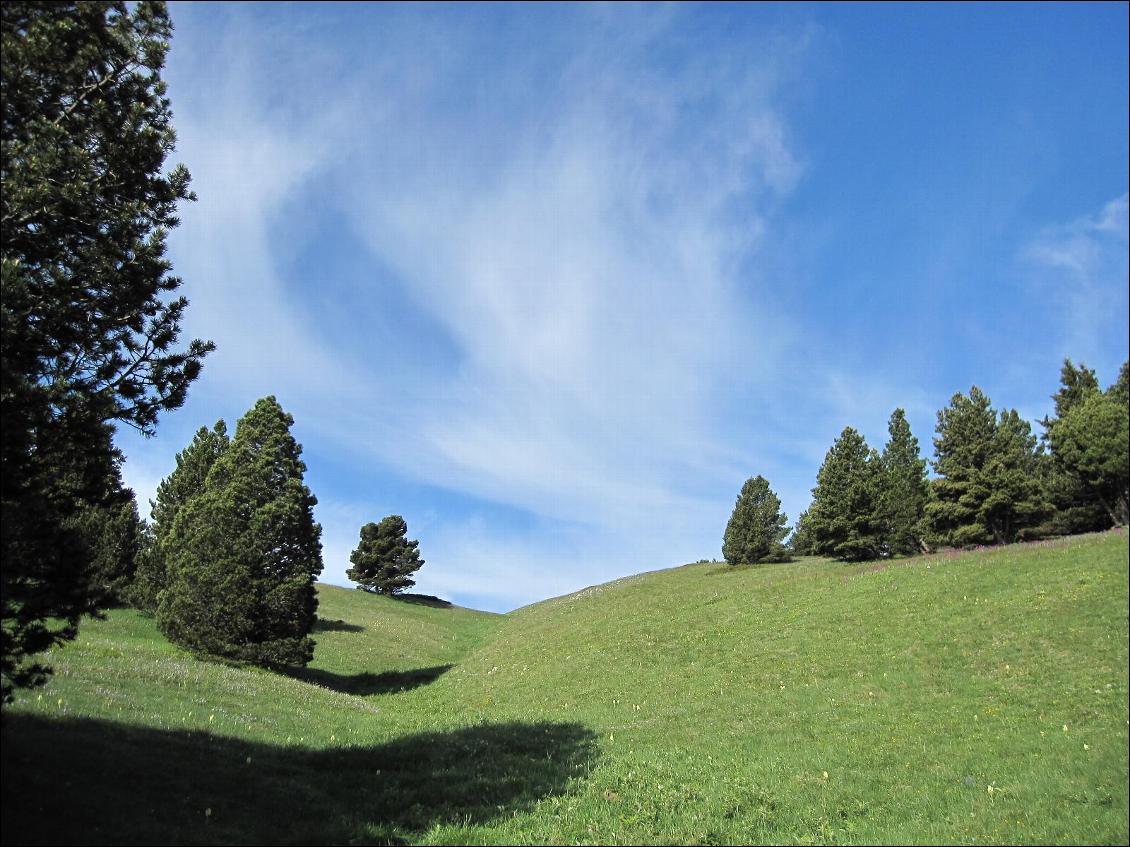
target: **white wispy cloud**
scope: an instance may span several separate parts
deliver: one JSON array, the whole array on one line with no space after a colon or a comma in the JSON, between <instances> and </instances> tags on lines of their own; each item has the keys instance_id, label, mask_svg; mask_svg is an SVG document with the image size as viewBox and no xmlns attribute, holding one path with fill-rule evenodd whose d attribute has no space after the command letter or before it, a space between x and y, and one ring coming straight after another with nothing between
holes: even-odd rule
<instances>
[{"instance_id":1,"label":"white wispy cloud","mask_svg":"<svg viewBox=\"0 0 1130 847\"><path fill-rule=\"evenodd\" d=\"M735 496L746 476L767 476L792 519L806 506L819 464L843 426L854 426L880 449L891 410L903 407L927 456L936 409L966 382L939 389L901 368L865 315L849 349L831 326L805 324L799 298L783 296L777 239L780 217L806 175L804 150L791 133L787 93L818 51L825 34L803 26L694 43L711 18L676 6L564 6L543 14L518 6L421 14L413 7L304 7L184 5L172 9L178 27L168 77L180 140L177 157L190 165L199 197L170 239L171 257L192 301L185 332L218 342L177 423L129 450L124 476L145 500L198 425L236 418L260 396L274 393L292 415L318 487L327 579L342 583L360 523L401 512L427 561L417 588L502 608L630 573L715 555ZM1125 343L1128 197L1124 194L1087 216L1044 229L1018 253L1036 282L1017 312L1059 322L1063 354L1087 358ZM822 249L794 218L784 253ZM808 288L817 297L837 282L829 277ZM1032 289L1048 303L1043 313L1030 305ZM929 314L928 320L948 328L955 316ZM960 262L927 282L941 287ZM414 490L409 504L384 489ZM994 319L984 333L995 344L1000 328ZM1002 407L1026 400L993 396Z\"/></svg>"},{"instance_id":2,"label":"white wispy cloud","mask_svg":"<svg viewBox=\"0 0 1130 847\"><path fill-rule=\"evenodd\" d=\"M1093 361L1111 347L1109 342L1120 334L1124 340L1127 297L1128 194L1123 193L1095 212L1064 224L1048 227L1021 249L1021 259L1038 269L1033 281L1036 289L1060 314L1061 335L1057 341L1065 356Z\"/></svg>"},{"instance_id":3,"label":"white wispy cloud","mask_svg":"<svg viewBox=\"0 0 1130 847\"><path fill-rule=\"evenodd\" d=\"M804 174L776 100L778 85L801 63L811 32L706 54L675 68L650 58L679 32L674 11L573 10L553 45L491 62L472 33L390 15L386 40L369 56L334 57L296 36L282 37L228 11L222 43L171 68L180 157L190 164L200 202L188 210L171 246L178 273L192 281L189 332L217 340L218 350L207 364L210 390L242 410L258 396L274 392L307 432L334 444L355 462L521 509L565 527L585 527L579 541L566 529L523 539L466 515L441 516L429 531L420 588L492 596L511 605L634 571L716 553L734 491L761 455L768 463L774 447L735 445L722 412L736 385L748 393L770 386L795 330L777 308L768 282L741 273L766 237L774 208ZM313 325L306 313L319 293L296 280L278 233L301 225L290 217L313 205L338 211L385 274L355 285L400 285L400 296L430 318L455 356L439 376L371 338L379 368L344 353L338 341L363 327ZM356 538L358 509L320 496L328 579L343 573ZM177 36L191 43L203 34L190 23ZM138 461L133 479L152 473Z\"/></svg>"}]
</instances>

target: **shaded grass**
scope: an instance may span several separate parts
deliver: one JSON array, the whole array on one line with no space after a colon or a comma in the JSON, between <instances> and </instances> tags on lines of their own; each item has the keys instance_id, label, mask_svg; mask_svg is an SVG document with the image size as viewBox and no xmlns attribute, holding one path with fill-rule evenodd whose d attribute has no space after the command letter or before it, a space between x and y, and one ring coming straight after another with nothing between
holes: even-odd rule
<instances>
[{"instance_id":1,"label":"shaded grass","mask_svg":"<svg viewBox=\"0 0 1130 847\"><path fill-rule=\"evenodd\" d=\"M407 841L415 843L1126 843L1128 835L1127 546L1125 533L1111 533L985 551L854 566L811 559L739 569L710 562L630 577L499 616L398 601L321 586L321 615L337 623L317 634L316 660L304 679L198 661L163 642L148 619L124 610L84 627L77 643L50 655L58 674L47 690L23 696L4 731L4 825L34 840L66 814L71 841ZM134 771L158 784L162 758L179 774L175 788L199 806L214 769L241 804L224 810L226 830L172 807L157 830L142 822L163 792L133 795ZM37 816L32 800L61 786L70 794ZM488 784L481 803L458 787L466 780ZM241 754L270 766L241 770ZM390 768L401 776L383 783L372 772ZM408 680L408 686L373 685L380 678ZM98 760L113 761L111 770L90 771ZM311 800L281 800L311 790Z\"/></svg>"},{"instance_id":2,"label":"shaded grass","mask_svg":"<svg viewBox=\"0 0 1130 847\"><path fill-rule=\"evenodd\" d=\"M526 809L540 798L563 791L569 780L586 773L596 752L593 733L576 723L500 724L409 735L380 745L315 748L250 742L199 731L166 731L89 718L52 719L23 714L13 716L5 734L5 764L21 777L5 785L5 806L20 812L2 817L4 843L397 843L440 822L481 823Z\"/></svg>"},{"instance_id":3,"label":"shaded grass","mask_svg":"<svg viewBox=\"0 0 1130 847\"><path fill-rule=\"evenodd\" d=\"M288 669L282 671L294 678L303 680L337 692L362 696L370 696L376 694L400 693L433 682L454 665L446 664L428 668L421 668L409 671L393 671L377 674L366 672L348 675L336 673L316 668Z\"/></svg>"}]
</instances>

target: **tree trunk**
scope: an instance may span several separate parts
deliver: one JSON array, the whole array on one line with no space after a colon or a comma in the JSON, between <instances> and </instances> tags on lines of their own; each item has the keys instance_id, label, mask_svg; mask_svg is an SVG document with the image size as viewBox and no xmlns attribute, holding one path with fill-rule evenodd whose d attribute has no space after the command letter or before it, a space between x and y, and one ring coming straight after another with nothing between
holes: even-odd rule
<instances>
[{"instance_id":1,"label":"tree trunk","mask_svg":"<svg viewBox=\"0 0 1130 847\"><path fill-rule=\"evenodd\" d=\"M1100 493L1096 491L1096 497L1110 518L1113 526L1118 526L1126 523L1126 500L1122 498L1118 498L1114 504L1109 503L1105 497Z\"/></svg>"}]
</instances>

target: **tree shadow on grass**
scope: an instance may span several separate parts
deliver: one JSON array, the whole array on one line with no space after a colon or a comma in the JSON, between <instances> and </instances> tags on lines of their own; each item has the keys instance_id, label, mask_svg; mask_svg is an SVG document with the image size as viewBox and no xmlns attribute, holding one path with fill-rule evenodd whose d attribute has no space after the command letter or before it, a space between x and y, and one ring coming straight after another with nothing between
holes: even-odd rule
<instances>
[{"instance_id":1,"label":"tree shadow on grass","mask_svg":"<svg viewBox=\"0 0 1130 847\"><path fill-rule=\"evenodd\" d=\"M365 626L348 623L343 620L337 619L329 619L317 618L313 627L313 632L364 632Z\"/></svg>"},{"instance_id":2,"label":"tree shadow on grass","mask_svg":"<svg viewBox=\"0 0 1130 847\"><path fill-rule=\"evenodd\" d=\"M342 674L315 668L285 668L281 671L289 676L327 688L336 692L362 696L396 693L410 690L433 682L453 667L452 663L443 665L406 671L393 671L376 674L368 672L353 674Z\"/></svg>"},{"instance_id":3,"label":"tree shadow on grass","mask_svg":"<svg viewBox=\"0 0 1130 847\"><path fill-rule=\"evenodd\" d=\"M447 609L453 607L452 603L436 596L420 594L406 593L401 593L392 595L392 599L407 603Z\"/></svg>"},{"instance_id":4,"label":"tree shadow on grass","mask_svg":"<svg viewBox=\"0 0 1130 847\"><path fill-rule=\"evenodd\" d=\"M3 843L264 843L404 843L437 824L479 824L531 808L539 799L568 792L571 780L586 777L599 753L594 732L577 723L506 723L411 735L378 745L318 750L245 741L198 731L163 730L87 718L56 718L10 713L3 731L2 834Z\"/></svg>"}]
</instances>

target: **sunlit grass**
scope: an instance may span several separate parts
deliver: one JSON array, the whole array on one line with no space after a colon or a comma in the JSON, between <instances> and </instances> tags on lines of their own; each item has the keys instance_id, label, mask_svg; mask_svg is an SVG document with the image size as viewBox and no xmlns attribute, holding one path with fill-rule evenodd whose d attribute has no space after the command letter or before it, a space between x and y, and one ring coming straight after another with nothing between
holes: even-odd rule
<instances>
[{"instance_id":1,"label":"sunlit grass","mask_svg":"<svg viewBox=\"0 0 1130 847\"><path fill-rule=\"evenodd\" d=\"M78 642L52 654L57 676L45 690L24 695L4 729L4 839L159 841L397 841L431 843L1125 843L1128 837L1127 538L1116 533L877 564L847 565L819 560L741 568L706 563L640 575L498 616L405 603L323 586L315 664L300 677L200 661L165 643L148 619L127 610L84 626Z\"/></svg>"}]
</instances>

